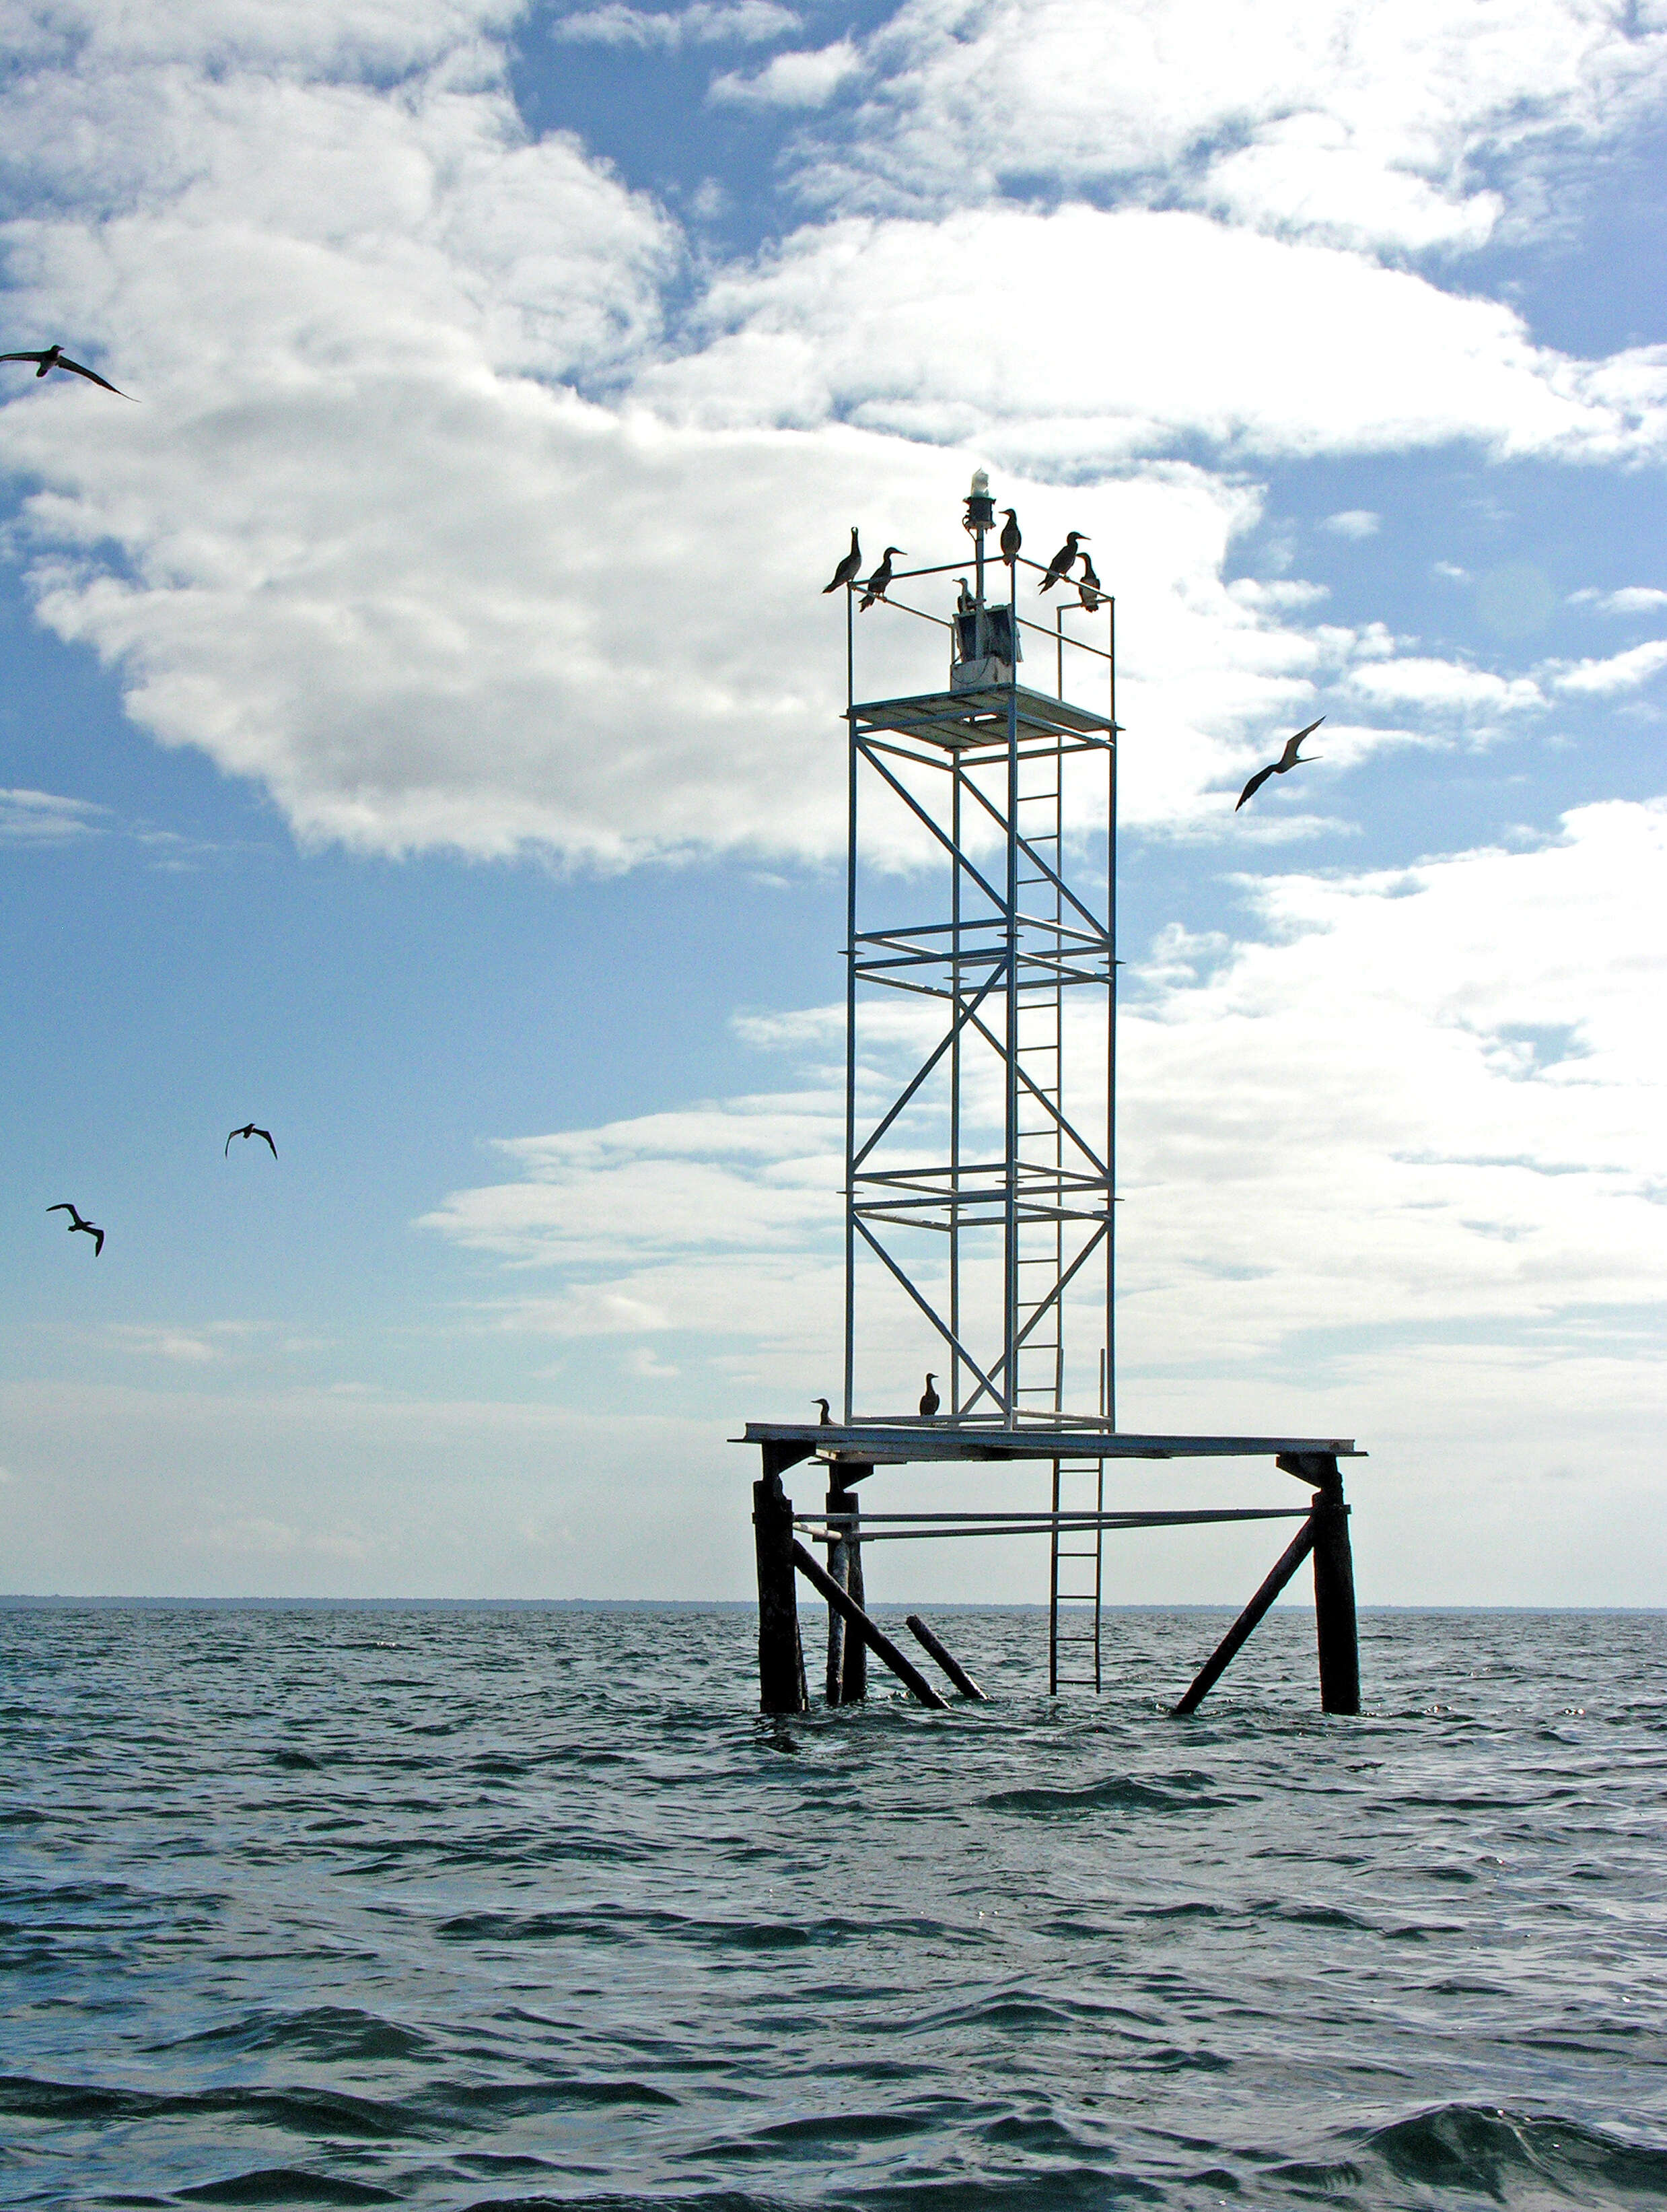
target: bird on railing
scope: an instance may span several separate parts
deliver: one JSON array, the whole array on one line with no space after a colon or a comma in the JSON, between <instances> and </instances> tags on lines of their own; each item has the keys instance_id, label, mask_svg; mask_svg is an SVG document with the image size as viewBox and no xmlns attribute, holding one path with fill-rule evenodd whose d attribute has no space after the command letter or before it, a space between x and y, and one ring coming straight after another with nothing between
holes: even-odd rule
<instances>
[{"instance_id":1,"label":"bird on railing","mask_svg":"<svg viewBox=\"0 0 1667 2212\"><path fill-rule=\"evenodd\" d=\"M46 377L54 368L77 374L115 395L131 401L131 396L123 392L95 372L64 355L60 345L55 343L46 349L27 350L0 354L0 362L28 362L36 363L36 380Z\"/></svg>"},{"instance_id":2,"label":"bird on railing","mask_svg":"<svg viewBox=\"0 0 1667 2212\"><path fill-rule=\"evenodd\" d=\"M887 546L882 562L868 578L858 611L865 611L877 599L883 599L893 577L892 557L893 554L905 554L905 549Z\"/></svg>"},{"instance_id":3,"label":"bird on railing","mask_svg":"<svg viewBox=\"0 0 1667 2212\"><path fill-rule=\"evenodd\" d=\"M830 1401L825 1397L817 1397L812 1401L820 1407L820 1425L831 1425Z\"/></svg>"},{"instance_id":4,"label":"bird on railing","mask_svg":"<svg viewBox=\"0 0 1667 2212\"><path fill-rule=\"evenodd\" d=\"M919 1412L922 1416L929 1419L936 1415L939 1411L941 1401L934 1387L935 1375L929 1371L925 1378L925 1389L919 1401Z\"/></svg>"},{"instance_id":5,"label":"bird on railing","mask_svg":"<svg viewBox=\"0 0 1667 2212\"><path fill-rule=\"evenodd\" d=\"M223 1157L228 1154L230 1143L233 1138L249 1139L259 1136L267 1142L275 1159L277 1156L276 1144L270 1131L258 1127L252 1122L233 1130L227 1134Z\"/></svg>"},{"instance_id":6,"label":"bird on railing","mask_svg":"<svg viewBox=\"0 0 1667 2212\"><path fill-rule=\"evenodd\" d=\"M1248 780L1235 805L1235 812L1240 809L1271 775L1285 774L1294 766L1306 764L1318 757L1300 755L1298 750L1300 744L1325 718L1323 714L1288 740L1279 760L1263 768Z\"/></svg>"},{"instance_id":7,"label":"bird on railing","mask_svg":"<svg viewBox=\"0 0 1667 2212\"><path fill-rule=\"evenodd\" d=\"M1079 582L1079 594L1082 608L1091 613L1097 612L1104 601L1103 588L1094 568L1091 558L1085 553L1082 556L1082 574Z\"/></svg>"},{"instance_id":8,"label":"bird on railing","mask_svg":"<svg viewBox=\"0 0 1667 2212\"><path fill-rule=\"evenodd\" d=\"M1066 541L1055 554L1039 587L1040 592L1046 592L1058 582L1067 578L1079 555L1080 544L1086 534L1073 530L1067 533Z\"/></svg>"},{"instance_id":9,"label":"bird on railing","mask_svg":"<svg viewBox=\"0 0 1667 2212\"><path fill-rule=\"evenodd\" d=\"M1014 565L1021 547L1022 540L1015 511L1009 507L1003 510L1008 519L1000 534L998 544L1003 560L1011 568Z\"/></svg>"},{"instance_id":10,"label":"bird on railing","mask_svg":"<svg viewBox=\"0 0 1667 2212\"><path fill-rule=\"evenodd\" d=\"M94 1257L100 1255L106 1233L88 1220L82 1218L72 1202L61 1202L46 1209L49 1213L54 1211L69 1211L72 1217L70 1224L67 1224L67 1234L80 1231L91 1235L94 1239Z\"/></svg>"},{"instance_id":11,"label":"bird on railing","mask_svg":"<svg viewBox=\"0 0 1667 2212\"><path fill-rule=\"evenodd\" d=\"M828 585L823 587L823 596L834 592L842 586L852 584L857 578L863 565L857 526L852 526L851 544L848 552L840 562Z\"/></svg>"}]
</instances>

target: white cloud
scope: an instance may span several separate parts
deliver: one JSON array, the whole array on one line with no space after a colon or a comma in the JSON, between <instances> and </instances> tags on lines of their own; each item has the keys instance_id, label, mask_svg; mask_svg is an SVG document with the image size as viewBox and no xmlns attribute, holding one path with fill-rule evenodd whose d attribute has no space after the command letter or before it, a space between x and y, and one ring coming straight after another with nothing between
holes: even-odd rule
<instances>
[{"instance_id":1,"label":"white cloud","mask_svg":"<svg viewBox=\"0 0 1667 2212\"><path fill-rule=\"evenodd\" d=\"M56 842L97 833L108 810L91 802L26 788L0 788L0 842L24 843Z\"/></svg>"},{"instance_id":2,"label":"white cloud","mask_svg":"<svg viewBox=\"0 0 1667 2212\"><path fill-rule=\"evenodd\" d=\"M1605 659L1588 659L1557 667L1550 680L1559 692L1605 696L1640 689L1667 665L1667 641L1652 641Z\"/></svg>"},{"instance_id":3,"label":"white cloud","mask_svg":"<svg viewBox=\"0 0 1667 2212\"><path fill-rule=\"evenodd\" d=\"M1457 662L1427 656L1409 656L1367 662L1349 671L1348 686L1373 705L1419 708L1438 714L1452 713L1491 716L1529 712L1543 708L1545 698L1531 677L1506 677Z\"/></svg>"},{"instance_id":4,"label":"white cloud","mask_svg":"<svg viewBox=\"0 0 1667 2212\"><path fill-rule=\"evenodd\" d=\"M693 44L764 44L799 29L800 15L773 0L692 0L692 4L670 9L652 9L626 4L626 0L609 0L609 4L578 10L558 19L551 27L551 36L560 41L672 50Z\"/></svg>"},{"instance_id":5,"label":"white cloud","mask_svg":"<svg viewBox=\"0 0 1667 2212\"><path fill-rule=\"evenodd\" d=\"M761 70L749 76L730 73L712 80L707 98L718 104L807 109L823 106L863 67L858 52L849 38L820 49L779 53Z\"/></svg>"},{"instance_id":6,"label":"white cloud","mask_svg":"<svg viewBox=\"0 0 1667 2212\"><path fill-rule=\"evenodd\" d=\"M1382 519L1376 512L1362 509L1346 509L1325 517L1320 526L1333 534L1354 540L1363 540L1378 534Z\"/></svg>"},{"instance_id":7,"label":"white cloud","mask_svg":"<svg viewBox=\"0 0 1667 2212\"><path fill-rule=\"evenodd\" d=\"M1667 354L1646 349L1591 364L1536 346L1515 311L1328 246L1251 235L1198 214L1129 209L1109 212L1077 204L1043 215L1013 207L960 210L938 220L844 218L803 228L753 265L715 276L700 315L708 343L643 374L637 389L679 417L715 425L842 421L906 437L976 445L1008 466L1065 481L1090 479L1133 456L1201 439L1232 453L1293 456L1370 452L1471 441L1492 454L1611 459L1667 451ZM1221 371L1223 334L1232 333L1234 373Z\"/></svg>"},{"instance_id":8,"label":"white cloud","mask_svg":"<svg viewBox=\"0 0 1667 2212\"><path fill-rule=\"evenodd\" d=\"M1588 586L1569 594L1569 604L1591 607L1598 612L1624 616L1658 613L1667 607L1667 591L1645 586L1628 586L1608 592Z\"/></svg>"},{"instance_id":9,"label":"white cloud","mask_svg":"<svg viewBox=\"0 0 1667 2212\"><path fill-rule=\"evenodd\" d=\"M1046 178L1054 189L1182 193L1243 222L1396 250L1475 246L1494 229L1515 191L1537 210L1548 149L1603 143L1652 112L1667 70L1667 33L1655 18L1624 18L1591 0L1525 0L1505 17L1482 0L1415 0L1391 10L1353 0L1285 0L1252 14L1221 1L1179 12L1165 0L1086 11L1070 0L911 0L864 46L876 83L858 111L805 149L806 190L840 204L962 206Z\"/></svg>"}]
</instances>

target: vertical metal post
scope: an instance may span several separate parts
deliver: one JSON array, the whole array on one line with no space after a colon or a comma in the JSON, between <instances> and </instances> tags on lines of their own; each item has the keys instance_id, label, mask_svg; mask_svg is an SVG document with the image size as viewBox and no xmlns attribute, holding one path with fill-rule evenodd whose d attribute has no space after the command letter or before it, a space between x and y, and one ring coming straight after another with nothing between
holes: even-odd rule
<instances>
[{"instance_id":1,"label":"vertical metal post","mask_svg":"<svg viewBox=\"0 0 1667 2212\"><path fill-rule=\"evenodd\" d=\"M1357 1622L1348 1513L1340 1473L1333 1460L1316 1494L1311 1524L1314 1532L1313 1571L1321 1711L1325 1714L1359 1715L1360 1692Z\"/></svg>"},{"instance_id":2,"label":"vertical metal post","mask_svg":"<svg viewBox=\"0 0 1667 2212\"><path fill-rule=\"evenodd\" d=\"M770 1468L769 1446L765 1446L766 1474L753 1486L759 1617L759 1663L761 1711L767 1714L801 1714L809 1707L797 1609L791 1502L784 1495L779 1471Z\"/></svg>"},{"instance_id":3,"label":"vertical metal post","mask_svg":"<svg viewBox=\"0 0 1667 2212\"><path fill-rule=\"evenodd\" d=\"M1117 726L1115 597L1108 599L1108 669L1109 703L1107 908L1109 948L1107 1057L1106 1159L1108 1188L1106 1196L1106 1348L1102 1412L1110 1431L1116 1430L1115 1361L1116 1347L1115 1289L1116 1203L1118 958L1117 949L1117 839L1118 729Z\"/></svg>"},{"instance_id":4,"label":"vertical metal post","mask_svg":"<svg viewBox=\"0 0 1667 2212\"><path fill-rule=\"evenodd\" d=\"M852 592L846 588L847 651L847 730L849 738L846 1001L845 1310L844 1420L848 1426L854 1419L854 1283L856 1231L854 1217L857 982L856 949L858 843L858 757L854 707L854 620Z\"/></svg>"},{"instance_id":5,"label":"vertical metal post","mask_svg":"<svg viewBox=\"0 0 1667 2212\"><path fill-rule=\"evenodd\" d=\"M1005 1426L1015 1427L1020 1403L1017 1387L1017 1334L1019 1326L1018 1206L1019 1165L1019 1018L1018 832L1019 791L1017 682L1019 638L1017 608L1017 556L1011 563L1009 599L1012 653L1008 707L1008 773L1006 879L1005 1166L1003 1219L1003 1315L1002 1397Z\"/></svg>"},{"instance_id":6,"label":"vertical metal post","mask_svg":"<svg viewBox=\"0 0 1667 2212\"><path fill-rule=\"evenodd\" d=\"M840 1702L848 1705L865 1700L867 1648L861 1636L847 1633L845 1643ZM860 1609L867 1610L860 1530L853 1522L846 1537L846 1586L848 1594ZM859 1501L855 1486L858 1480L873 1473L871 1465L850 1468L844 1475L850 1510L856 1513Z\"/></svg>"},{"instance_id":7,"label":"vertical metal post","mask_svg":"<svg viewBox=\"0 0 1667 2212\"><path fill-rule=\"evenodd\" d=\"M961 1340L961 1014L962 765L958 751L952 758L952 874L950 1094L949 1322L954 1342L950 1352L949 1403L952 1416L961 1412L961 1380L959 1346ZM978 533L981 605L983 534Z\"/></svg>"},{"instance_id":8,"label":"vertical metal post","mask_svg":"<svg viewBox=\"0 0 1667 2212\"><path fill-rule=\"evenodd\" d=\"M828 1611L825 1691L827 1704L834 1707L842 1703L846 1638L846 1622L842 1615L830 1605ZM828 1577L842 1589L848 1589L849 1546L844 1527L830 1527L827 1565ZM830 1516L855 1510L855 1495L844 1488L838 1470L831 1470L827 1497L827 1510Z\"/></svg>"}]
</instances>

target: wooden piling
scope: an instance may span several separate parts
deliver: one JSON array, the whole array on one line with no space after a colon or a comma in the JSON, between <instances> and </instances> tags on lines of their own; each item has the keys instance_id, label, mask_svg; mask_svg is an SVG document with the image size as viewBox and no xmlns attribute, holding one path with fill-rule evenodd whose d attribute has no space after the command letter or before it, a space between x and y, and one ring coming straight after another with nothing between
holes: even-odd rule
<instances>
[{"instance_id":1,"label":"wooden piling","mask_svg":"<svg viewBox=\"0 0 1667 2212\"><path fill-rule=\"evenodd\" d=\"M1299 1532L1173 1710L1176 1716L1190 1714L1197 1708L1254 1630L1314 1546L1316 1539L1315 1515L1311 1514Z\"/></svg>"},{"instance_id":2,"label":"wooden piling","mask_svg":"<svg viewBox=\"0 0 1667 2212\"><path fill-rule=\"evenodd\" d=\"M809 1708L797 1606L792 1505L784 1493L779 1472L770 1472L753 1485L759 1613L759 1664L761 1711L771 1714L798 1714Z\"/></svg>"},{"instance_id":3,"label":"wooden piling","mask_svg":"<svg viewBox=\"0 0 1667 2212\"><path fill-rule=\"evenodd\" d=\"M862 1702L867 1694L867 1648L859 1636L846 1635L843 1645L843 1675L841 1703L849 1704ZM866 1603L860 1526L853 1523L847 1528L845 1587L856 1606L865 1610ZM855 1513L859 1506L855 1484L873 1473L872 1465L864 1463L843 1468L840 1472L846 1504L844 1510Z\"/></svg>"},{"instance_id":4,"label":"wooden piling","mask_svg":"<svg viewBox=\"0 0 1667 2212\"><path fill-rule=\"evenodd\" d=\"M801 1542L794 1540L791 1547L791 1561L833 1607L841 1613L848 1626L859 1638L905 1685L921 1703L935 1710L948 1711L947 1703L873 1620L828 1574Z\"/></svg>"},{"instance_id":5,"label":"wooden piling","mask_svg":"<svg viewBox=\"0 0 1667 2212\"><path fill-rule=\"evenodd\" d=\"M1311 1521L1315 1531L1313 1571L1321 1711L1327 1714L1357 1716L1361 1710L1357 1621L1348 1510L1343 1496L1341 1476L1333 1461L1330 1477L1317 1496Z\"/></svg>"},{"instance_id":6,"label":"wooden piling","mask_svg":"<svg viewBox=\"0 0 1667 2212\"><path fill-rule=\"evenodd\" d=\"M906 1626L961 1693L975 1701L989 1702L985 1694L919 1615L911 1614L906 1617Z\"/></svg>"},{"instance_id":7,"label":"wooden piling","mask_svg":"<svg viewBox=\"0 0 1667 2212\"><path fill-rule=\"evenodd\" d=\"M850 1547L844 1526L833 1517L856 1511L856 1494L844 1488L834 1473L827 1494L827 1510L831 1519L827 1569L830 1577L848 1592ZM831 1605L828 1609L825 1701L832 1707L843 1703L847 1632L844 1615Z\"/></svg>"}]
</instances>

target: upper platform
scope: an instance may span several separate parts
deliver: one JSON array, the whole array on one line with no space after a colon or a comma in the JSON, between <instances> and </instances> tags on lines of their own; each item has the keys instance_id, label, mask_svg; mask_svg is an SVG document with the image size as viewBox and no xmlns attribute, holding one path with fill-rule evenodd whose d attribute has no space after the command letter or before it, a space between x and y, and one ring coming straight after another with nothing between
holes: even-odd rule
<instances>
[{"instance_id":1,"label":"upper platform","mask_svg":"<svg viewBox=\"0 0 1667 2212\"><path fill-rule=\"evenodd\" d=\"M1070 748L1107 745L1113 726L1108 716L1021 686L1002 684L957 692L947 691L852 705L848 711L854 732L860 735L887 732L934 744L951 753L1006 751L1009 704L1016 701L1020 745L1065 744Z\"/></svg>"},{"instance_id":2,"label":"upper platform","mask_svg":"<svg viewBox=\"0 0 1667 2212\"><path fill-rule=\"evenodd\" d=\"M1084 1425L1030 1425L1015 1429L975 1425L922 1419L847 1425L748 1423L741 1443L776 1447L798 1459L825 1453L861 1462L894 1464L916 1461L992 1461L1104 1459L1171 1460L1228 1457L1288 1457L1337 1459L1367 1456L1352 1439L1132 1434Z\"/></svg>"}]
</instances>

